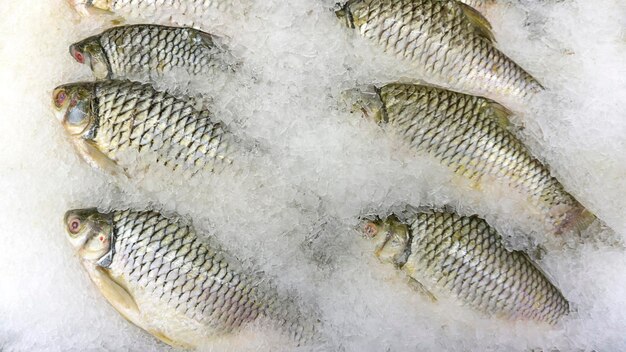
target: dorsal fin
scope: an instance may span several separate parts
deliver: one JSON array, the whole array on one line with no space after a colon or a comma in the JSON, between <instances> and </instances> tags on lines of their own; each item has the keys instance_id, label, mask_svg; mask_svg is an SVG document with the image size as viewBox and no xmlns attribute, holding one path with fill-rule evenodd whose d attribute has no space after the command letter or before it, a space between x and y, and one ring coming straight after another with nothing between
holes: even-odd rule
<instances>
[{"instance_id":1,"label":"dorsal fin","mask_svg":"<svg viewBox=\"0 0 626 352\"><path fill-rule=\"evenodd\" d=\"M497 102L486 99L484 104L481 110L487 110L487 109L491 110L492 116L502 128L506 129L510 129L512 125L508 117L512 115L512 112L505 107Z\"/></svg>"},{"instance_id":2,"label":"dorsal fin","mask_svg":"<svg viewBox=\"0 0 626 352\"><path fill-rule=\"evenodd\" d=\"M474 29L478 35L492 42L496 42L494 36L492 32L492 27L490 23L482 14L472 7L466 4L457 1L459 6L474 28Z\"/></svg>"}]
</instances>

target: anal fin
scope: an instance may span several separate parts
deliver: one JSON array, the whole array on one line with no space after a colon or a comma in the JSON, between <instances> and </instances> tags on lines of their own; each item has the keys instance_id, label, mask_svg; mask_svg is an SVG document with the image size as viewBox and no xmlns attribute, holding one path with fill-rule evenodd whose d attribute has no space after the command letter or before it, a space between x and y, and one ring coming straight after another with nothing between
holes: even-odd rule
<instances>
[{"instance_id":1,"label":"anal fin","mask_svg":"<svg viewBox=\"0 0 626 352\"><path fill-rule=\"evenodd\" d=\"M432 302L437 302L437 298L422 284L417 280L409 276L408 281L409 286L417 292L424 297L428 299Z\"/></svg>"}]
</instances>

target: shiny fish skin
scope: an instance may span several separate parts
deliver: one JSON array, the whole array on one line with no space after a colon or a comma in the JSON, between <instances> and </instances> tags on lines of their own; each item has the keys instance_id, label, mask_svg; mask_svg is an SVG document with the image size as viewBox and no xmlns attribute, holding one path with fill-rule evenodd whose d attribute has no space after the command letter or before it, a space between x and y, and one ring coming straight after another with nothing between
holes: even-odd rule
<instances>
[{"instance_id":1,"label":"shiny fish skin","mask_svg":"<svg viewBox=\"0 0 626 352\"><path fill-rule=\"evenodd\" d=\"M157 91L149 85L126 81L111 80L92 83L77 83L60 86L53 93L57 114L84 159L92 165L115 174L117 166L126 170L136 163L128 164L122 156L136 158L147 153L157 157L157 162L168 167L172 170L182 170L188 177L202 171L219 172L232 162L232 156L238 151L236 139L221 122L216 122L208 110L196 110L189 102L177 98L167 93ZM59 96L65 97L64 101L59 101ZM78 101L78 105L72 105L72 101Z\"/></svg>"},{"instance_id":2,"label":"shiny fish skin","mask_svg":"<svg viewBox=\"0 0 626 352\"><path fill-rule=\"evenodd\" d=\"M356 28L359 33L383 48L386 52L410 62L416 70L416 78L426 80L433 84L472 94L484 96L521 109L531 96L542 89L539 83L519 66L496 48L492 40L488 22L474 10L468 11L468 7L454 0L351 0L336 14L343 19L350 28Z\"/></svg>"},{"instance_id":3,"label":"shiny fish skin","mask_svg":"<svg viewBox=\"0 0 626 352\"><path fill-rule=\"evenodd\" d=\"M509 251L503 246L500 235L484 221L476 216L462 216L448 212L427 211L412 214L402 223L394 217L379 221L367 223L365 230L366 235L378 241L377 254L381 261L391 263L422 285L425 290L437 297L452 297L483 313L501 318L515 320L531 320L553 324L569 312L569 304L559 291L529 259L524 253L517 251Z\"/></svg>"},{"instance_id":4,"label":"shiny fish skin","mask_svg":"<svg viewBox=\"0 0 626 352\"><path fill-rule=\"evenodd\" d=\"M143 17L152 17L162 14L170 14L183 15L189 17L200 18L204 17L209 13L215 10L225 11L229 9L235 0L68 0L71 5L83 16L87 16L96 11L106 11L115 13L132 14L137 14Z\"/></svg>"},{"instance_id":5,"label":"shiny fish skin","mask_svg":"<svg viewBox=\"0 0 626 352\"><path fill-rule=\"evenodd\" d=\"M421 85L399 84L390 84L383 87L371 96L370 108L374 107L382 116L374 117L414 150L427 153L459 175L472 181L478 189L484 188L494 181L511 188L528 199L528 204L535 214L556 234L562 234L574 229L583 230L596 218L571 196L540 161L533 157L528 150L505 125L507 121L501 106L486 99ZM357 102L357 105L368 106L363 102Z\"/></svg>"},{"instance_id":6,"label":"shiny fish skin","mask_svg":"<svg viewBox=\"0 0 626 352\"><path fill-rule=\"evenodd\" d=\"M137 75L161 75L175 68L183 69L191 75L210 75L215 73L232 71L232 67L227 63L235 61L215 40L211 35L192 28L174 27L142 24L117 27L109 29L97 35L85 39L70 46L70 53L78 62L88 64L98 79L112 78L117 79L131 78Z\"/></svg>"},{"instance_id":7,"label":"shiny fish skin","mask_svg":"<svg viewBox=\"0 0 626 352\"><path fill-rule=\"evenodd\" d=\"M311 341L316 333L317 321L310 316L303 316L291 299L283 298L261 278L254 278L242 272L241 265L221 250L199 240L193 227L176 217L167 218L156 212L127 210L101 213L95 209L69 210L65 217L68 234L73 243L86 243L78 250L81 255L83 248L102 249L96 256L83 256L83 263L90 273L103 272L128 292L129 306L137 305L136 314L121 311L129 320L168 343L179 346L196 347L213 337L233 332L248 323L258 321L284 332L294 341L301 344ZM71 227L77 219L82 229L75 235ZM117 309L121 306L114 298L110 303ZM156 307L157 316L151 316L151 307ZM95 245L89 242L93 239L100 238ZM185 327L194 327L194 331L185 331ZM94 283L102 282L94 276ZM93 270L94 265L99 267L98 271ZM162 312L171 319L161 316ZM106 291L109 286L100 288Z\"/></svg>"}]
</instances>

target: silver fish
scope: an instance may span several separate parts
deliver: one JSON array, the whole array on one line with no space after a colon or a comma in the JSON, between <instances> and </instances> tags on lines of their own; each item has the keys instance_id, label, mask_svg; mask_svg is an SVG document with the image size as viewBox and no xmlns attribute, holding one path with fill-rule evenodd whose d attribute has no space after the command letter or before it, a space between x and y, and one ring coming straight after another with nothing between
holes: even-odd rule
<instances>
[{"instance_id":1,"label":"silver fish","mask_svg":"<svg viewBox=\"0 0 626 352\"><path fill-rule=\"evenodd\" d=\"M483 189L495 183L507 187L528 199L527 207L557 235L575 230L582 231L594 221L595 217L567 192L556 178L552 177L547 167L537 160L516 136L509 129L508 112L504 107L490 100L427 86L407 84L388 84L381 88L369 87L344 92L344 97L354 110L362 112L367 118L387 127L403 143L418 152L432 156L459 175L471 181L476 189Z\"/></svg>"},{"instance_id":2,"label":"silver fish","mask_svg":"<svg viewBox=\"0 0 626 352\"><path fill-rule=\"evenodd\" d=\"M176 217L169 219L156 212L127 210L102 213L95 209L69 210L65 215L67 237L78 253L82 264L92 280L112 306L129 321L170 345L192 348L209 344L212 337L234 333L247 324L254 322L262 322L282 331L299 345L316 339L318 319L311 313L304 314L293 300L279 295L274 288L262 279L247 275L238 263L221 250L199 239L193 227Z\"/></svg>"},{"instance_id":3,"label":"silver fish","mask_svg":"<svg viewBox=\"0 0 626 352\"><path fill-rule=\"evenodd\" d=\"M219 172L232 163L234 156L244 148L239 148L237 140L221 122L215 120L208 110L197 110L190 102L156 90L149 85L126 81L107 81L74 83L57 87L53 93L53 104L58 118L62 123L80 155L91 165L113 174L126 174L137 158L146 155L156 156L157 162L174 170L180 170L188 176L192 176L202 171Z\"/></svg>"},{"instance_id":4,"label":"silver fish","mask_svg":"<svg viewBox=\"0 0 626 352\"><path fill-rule=\"evenodd\" d=\"M109 29L97 35L85 39L70 46L70 54L79 63L89 65L97 79L125 79L143 75L158 76L177 68L184 70L190 75L210 75L221 72L233 72L235 60L214 37L197 29L156 25L148 25L142 24L117 27Z\"/></svg>"},{"instance_id":5,"label":"silver fish","mask_svg":"<svg viewBox=\"0 0 626 352\"><path fill-rule=\"evenodd\" d=\"M478 12L469 6L454 0L350 0L336 13L346 26L356 29L360 35L374 42L386 52L403 59L414 67L417 79L424 79L433 84L464 92L483 96L518 107L523 105L529 98L542 89L541 85L529 74L504 54L497 49L494 43L489 22Z\"/></svg>"},{"instance_id":6,"label":"silver fish","mask_svg":"<svg viewBox=\"0 0 626 352\"><path fill-rule=\"evenodd\" d=\"M507 250L502 243L500 235L483 220L475 216L462 216L449 212L428 211L424 212L417 211L408 215L406 221L401 221L395 216L380 220L365 222L363 229L365 236L376 241L376 256L383 262L392 264L407 274L413 287L433 300L446 298L458 301L488 315L511 320L531 320L553 324L569 312L569 303L560 292L530 260L523 252Z\"/></svg>"},{"instance_id":7,"label":"silver fish","mask_svg":"<svg viewBox=\"0 0 626 352\"><path fill-rule=\"evenodd\" d=\"M145 18L149 18L164 14L179 15L195 18L203 18L209 13L216 10L223 11L230 9L235 0L68 0L69 4L80 14L84 16L88 16L94 13L108 13L137 14Z\"/></svg>"}]
</instances>

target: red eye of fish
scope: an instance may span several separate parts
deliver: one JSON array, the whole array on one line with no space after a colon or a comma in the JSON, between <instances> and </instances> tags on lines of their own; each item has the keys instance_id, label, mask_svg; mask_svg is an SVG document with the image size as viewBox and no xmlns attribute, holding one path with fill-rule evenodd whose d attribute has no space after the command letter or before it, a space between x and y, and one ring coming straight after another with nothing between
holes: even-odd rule
<instances>
[{"instance_id":1,"label":"red eye of fish","mask_svg":"<svg viewBox=\"0 0 626 352\"><path fill-rule=\"evenodd\" d=\"M370 238L375 236L377 232L377 226L373 223L369 223L365 225L364 232L367 237L371 237Z\"/></svg>"},{"instance_id":2,"label":"red eye of fish","mask_svg":"<svg viewBox=\"0 0 626 352\"><path fill-rule=\"evenodd\" d=\"M81 52L77 51L74 52L74 57L76 61L82 64L84 63L84 56Z\"/></svg>"},{"instance_id":3,"label":"red eye of fish","mask_svg":"<svg viewBox=\"0 0 626 352\"><path fill-rule=\"evenodd\" d=\"M62 90L58 92L55 97L55 104L57 107L61 107L65 101L67 97L66 91Z\"/></svg>"},{"instance_id":4,"label":"red eye of fish","mask_svg":"<svg viewBox=\"0 0 626 352\"><path fill-rule=\"evenodd\" d=\"M105 241L105 237L102 235L99 236L99 241L104 243Z\"/></svg>"},{"instance_id":5,"label":"red eye of fish","mask_svg":"<svg viewBox=\"0 0 626 352\"><path fill-rule=\"evenodd\" d=\"M80 220L76 219L72 219L69 223L69 231L74 234L77 233L80 227Z\"/></svg>"}]
</instances>

